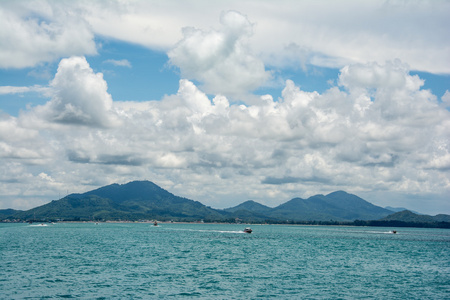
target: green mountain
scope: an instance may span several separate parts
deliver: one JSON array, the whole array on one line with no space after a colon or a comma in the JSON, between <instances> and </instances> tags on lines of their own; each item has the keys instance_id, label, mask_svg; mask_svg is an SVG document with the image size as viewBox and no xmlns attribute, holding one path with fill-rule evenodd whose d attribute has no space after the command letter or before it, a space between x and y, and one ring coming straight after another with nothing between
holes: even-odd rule
<instances>
[{"instance_id":1,"label":"green mountain","mask_svg":"<svg viewBox=\"0 0 450 300\"><path fill-rule=\"evenodd\" d=\"M355 195L347 193L343 191L338 191L329 194L326 196L327 202L331 205L333 205L342 210L342 212L339 216L349 220L353 220L358 219L362 220L377 219L381 218L391 213L391 211L381 207L372 204Z\"/></svg>"},{"instance_id":2,"label":"green mountain","mask_svg":"<svg viewBox=\"0 0 450 300\"><path fill-rule=\"evenodd\" d=\"M362 220L375 220L390 215L392 211L376 206L368 202L357 196L342 191L338 191L325 195L316 195L307 199L295 198L274 208L264 206L252 201L248 201L235 207L226 209L226 211L235 213L239 212L242 216L245 209L248 217L252 212L254 217L263 218L264 216L266 220L290 221L352 221L357 219Z\"/></svg>"},{"instance_id":3,"label":"green mountain","mask_svg":"<svg viewBox=\"0 0 450 300\"><path fill-rule=\"evenodd\" d=\"M263 222L272 218L268 217L272 208L266 206L256 202L252 200L248 200L248 201L231 208L224 209L224 211L230 213L231 217L250 222Z\"/></svg>"},{"instance_id":4,"label":"green mountain","mask_svg":"<svg viewBox=\"0 0 450 300\"><path fill-rule=\"evenodd\" d=\"M39 207L17 214L15 215L23 219L52 219L75 220L130 220L149 219L185 221L191 221L203 219L210 220L223 220L226 214L205 206L199 202L176 196L161 188L152 182L146 181L135 181L122 185L114 184L81 194L72 194Z\"/></svg>"},{"instance_id":5,"label":"green mountain","mask_svg":"<svg viewBox=\"0 0 450 300\"><path fill-rule=\"evenodd\" d=\"M20 210L8 209L0 209L0 220L5 219L16 214L21 212Z\"/></svg>"},{"instance_id":6,"label":"green mountain","mask_svg":"<svg viewBox=\"0 0 450 300\"><path fill-rule=\"evenodd\" d=\"M439 222L450 222L450 215L443 214L439 214L433 217L434 221Z\"/></svg>"},{"instance_id":7,"label":"green mountain","mask_svg":"<svg viewBox=\"0 0 450 300\"><path fill-rule=\"evenodd\" d=\"M291 220L314 221L312 220L320 221L339 220L343 220L343 219L333 214L339 211L333 206L329 207L327 202L325 200L323 195L317 195L311 197L307 199L295 198L289 201L274 208L270 215L273 218L278 219Z\"/></svg>"},{"instance_id":8,"label":"green mountain","mask_svg":"<svg viewBox=\"0 0 450 300\"><path fill-rule=\"evenodd\" d=\"M400 212L406 210L408 210L416 214L420 215L422 214L416 211L412 210L402 207L395 207L388 206L384 207L384 208L389 210L393 212Z\"/></svg>"},{"instance_id":9,"label":"green mountain","mask_svg":"<svg viewBox=\"0 0 450 300\"><path fill-rule=\"evenodd\" d=\"M403 211L392 214L392 211L376 206L355 195L340 191L334 192L327 195L316 195L307 199L295 198L274 208L269 207L250 200L231 208L220 210L207 207L199 202L177 196L163 189L150 181L134 181L126 184L114 184L106 186L81 194L71 194L59 200L54 200L44 205L25 211L19 211L10 209L0 210L0 220L72 220L76 221L95 220L152 220L197 221L202 219L206 221L233 221L237 219L246 222L301 222L305 221L342 222L359 222L363 225L373 221L376 227L385 223L400 222L414 224L436 222L450 222L450 215L438 215L434 217L415 214L409 211Z\"/></svg>"},{"instance_id":10,"label":"green mountain","mask_svg":"<svg viewBox=\"0 0 450 300\"><path fill-rule=\"evenodd\" d=\"M233 212L241 211L245 211L243 210L250 211L255 213L259 213L263 214L268 213L273 209L269 207L256 202L252 200L248 200L248 201L242 203L234 207L230 208L224 209L225 211L235 213Z\"/></svg>"},{"instance_id":11,"label":"green mountain","mask_svg":"<svg viewBox=\"0 0 450 300\"><path fill-rule=\"evenodd\" d=\"M441 214L435 215L437 216L421 215L417 214L407 210L406 210L399 212L389 215L382 219L380 220L383 221L399 221L411 223L423 223L444 222L450 222L450 215Z\"/></svg>"}]
</instances>

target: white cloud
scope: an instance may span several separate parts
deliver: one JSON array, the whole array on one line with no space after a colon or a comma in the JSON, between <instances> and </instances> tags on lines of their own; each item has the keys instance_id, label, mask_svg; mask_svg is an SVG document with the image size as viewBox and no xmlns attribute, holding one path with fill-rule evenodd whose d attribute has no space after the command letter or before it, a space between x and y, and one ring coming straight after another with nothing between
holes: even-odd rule
<instances>
[{"instance_id":1,"label":"white cloud","mask_svg":"<svg viewBox=\"0 0 450 300\"><path fill-rule=\"evenodd\" d=\"M377 64L373 63L351 65L342 69L339 79L342 90L335 86L323 93L302 91L294 82L288 80L278 102L265 95L252 105L230 104L225 96L217 96L211 99L190 81L181 79L178 94L167 96L159 101L139 102L112 102L101 74L95 74L84 58L74 57L62 60L51 86L55 93L46 105L32 108L17 118L3 115L0 124L0 163L12 171L0 173L0 191L11 191L1 199L11 199L12 195L27 197L34 194L49 200L67 191L80 192L114 182L125 182L135 179L149 179L177 194L217 207L230 206L251 198L273 206L294 197L340 190L363 194L369 191L428 198L433 195L441 197L450 192L450 179L448 175L450 114L429 91L421 89L422 80L416 76L411 76L406 66L400 63ZM414 209L425 212L448 212L450 208L442 201L436 208L416 201ZM111 120L121 122L122 126L107 126ZM49 121L58 122L48 126Z\"/></svg>"},{"instance_id":2,"label":"white cloud","mask_svg":"<svg viewBox=\"0 0 450 300\"><path fill-rule=\"evenodd\" d=\"M450 93L447 89L445 93L442 97L441 100L444 106L448 108L450 108Z\"/></svg>"},{"instance_id":3,"label":"white cloud","mask_svg":"<svg viewBox=\"0 0 450 300\"><path fill-rule=\"evenodd\" d=\"M389 62L384 65L373 62L366 64L357 64L344 67L340 73L339 80L340 84L350 89L360 88L367 89L401 89L407 86L412 90L416 90L422 86L425 83L417 77L419 76L409 77L407 76L409 71L408 67L397 60L394 62Z\"/></svg>"},{"instance_id":4,"label":"white cloud","mask_svg":"<svg viewBox=\"0 0 450 300\"><path fill-rule=\"evenodd\" d=\"M58 59L64 56L93 54L97 53L94 38L94 34L89 26L80 16L80 12L72 7L64 5L55 1L50 2L44 1L28 1L24 2L7 1L0 4L0 68L21 68L34 66L42 62L50 62Z\"/></svg>"},{"instance_id":5,"label":"white cloud","mask_svg":"<svg viewBox=\"0 0 450 300\"><path fill-rule=\"evenodd\" d=\"M104 63L111 64L115 66L118 66L131 68L131 63L126 59L118 60L111 59L104 61Z\"/></svg>"},{"instance_id":6,"label":"white cloud","mask_svg":"<svg viewBox=\"0 0 450 300\"><path fill-rule=\"evenodd\" d=\"M441 63L450 61L450 43L444 39L449 33L449 20L445 17L450 10L450 4L444 1L356 1L343 3L330 1L325 4L312 1L290 1L284 6L278 2L266 11L258 10L251 12L251 19L258 24L254 38L255 47L264 51L266 65L301 66L305 59L309 64L338 68L351 63L364 63L372 61L382 62L399 58L413 69L435 73L448 73L450 69Z\"/></svg>"},{"instance_id":7,"label":"white cloud","mask_svg":"<svg viewBox=\"0 0 450 300\"><path fill-rule=\"evenodd\" d=\"M112 110L112 100L111 96L107 91L107 85L101 73L94 73L84 57L71 57L66 59L61 60L55 78L51 81L50 86L52 90L52 99L43 106L40 106L35 109L36 113L48 121L65 124L76 124L90 126L97 126L106 127L115 126L119 124Z\"/></svg>"},{"instance_id":8,"label":"white cloud","mask_svg":"<svg viewBox=\"0 0 450 300\"><path fill-rule=\"evenodd\" d=\"M0 5L0 68L43 67L42 62L61 60L58 70L49 86L1 86L0 95L39 92L51 98L45 105L30 107L16 117L0 114L0 165L5 166L0 172L1 199L29 207L66 192L81 192L106 184L137 179L150 179L175 193L218 207L230 206L252 197L273 206L296 196L305 196L341 189L357 193L375 193L440 199L450 194L449 161L450 97L448 91L440 100L428 90L423 90L424 80L409 73L410 69L438 73L450 73L449 3L445 1L382 1L317 4L316 1L284 1L278 2L242 1L191 2L127 1L90 2L80 1L3 1ZM113 102L101 73L95 73L82 55L96 54L95 36L130 42L154 49L168 51L172 64L179 67L186 79L180 80L178 93L164 97L161 101L137 102ZM270 76L264 67L308 69L310 64L342 68L337 85L322 93L301 91L299 82L287 81L279 99L266 96L244 95L241 99L246 105L231 104L230 98L261 86ZM437 212L450 209L444 200L436 207L415 200L416 208ZM115 65L132 66L127 59L106 61Z\"/></svg>"},{"instance_id":9,"label":"white cloud","mask_svg":"<svg viewBox=\"0 0 450 300\"><path fill-rule=\"evenodd\" d=\"M30 91L31 89L28 87L7 86L6 86L0 86L0 93L1 95L10 94L25 93Z\"/></svg>"},{"instance_id":10,"label":"white cloud","mask_svg":"<svg viewBox=\"0 0 450 300\"><path fill-rule=\"evenodd\" d=\"M450 59L449 22L450 3L446 1L356 1L343 3L330 1L325 4L314 1L285 0L276 2L244 1L165 1L148 1L62 1L3 1L0 5L0 68L19 68L74 55L96 54L95 36L102 36L141 45L158 50L170 50L182 37L182 28L189 27L197 29L184 32L184 41L202 41L202 47L206 49L220 45L219 39L226 34L223 28L232 28L231 24L239 24L238 31L249 27L238 19L222 19L223 26L219 29L206 29L214 25L221 12L233 10L247 16L252 23L253 35L246 45L239 41L236 45L245 46L252 49L253 56L244 48L226 58L233 67L238 61L259 70L257 61L262 60L266 66L307 68L308 64L340 68L350 63L383 62L398 58L409 65L411 69L435 73L450 73ZM247 38L250 32L242 33L241 38ZM188 44L182 49L190 49Z\"/></svg>"},{"instance_id":11,"label":"white cloud","mask_svg":"<svg viewBox=\"0 0 450 300\"><path fill-rule=\"evenodd\" d=\"M5 160L5 165L8 165L9 160L18 159L24 161L28 164L37 165L44 163L46 159L50 158L53 151L40 137L37 128L29 128L23 127L19 119L4 114L0 116L0 159Z\"/></svg>"},{"instance_id":12,"label":"white cloud","mask_svg":"<svg viewBox=\"0 0 450 300\"><path fill-rule=\"evenodd\" d=\"M329 1L325 4L314 1L303 1L287 0L274 2L242 1L232 1L222 2L218 1L201 5L196 1L170 2L156 5L151 1L136 1L133 5L115 2L104 5L88 5L83 8L89 12L87 17L95 32L146 46L155 49L170 49L180 39L181 29L187 26L205 29L214 24L218 15L224 11L234 10L248 16L249 20L254 24L252 39L248 42L253 51L262 57L266 66L291 67L299 67L306 68L308 64L339 68L351 63L363 63L373 61L382 62L398 58L410 65L411 69L437 73L450 73L450 44L447 38L450 26L447 16L450 10L450 4L445 1L358 1L342 3ZM204 35L210 31L203 31Z\"/></svg>"},{"instance_id":13,"label":"white cloud","mask_svg":"<svg viewBox=\"0 0 450 300\"><path fill-rule=\"evenodd\" d=\"M0 95L15 94L19 94L31 92L36 92L45 94L50 90L46 87L45 87L38 85L28 87L26 86L0 86Z\"/></svg>"},{"instance_id":14,"label":"white cloud","mask_svg":"<svg viewBox=\"0 0 450 300\"><path fill-rule=\"evenodd\" d=\"M250 90L254 90L268 80L270 76L269 72L265 71L264 65L262 61L252 54L249 48L248 41L252 33L252 25L244 15L234 11L230 11L221 15L221 25L223 26L221 30L210 30L206 31L190 27L184 28L183 31L184 38L168 53L171 63L179 67L181 71L182 76L191 79L199 80L202 84L206 92L236 95L245 93Z\"/></svg>"}]
</instances>

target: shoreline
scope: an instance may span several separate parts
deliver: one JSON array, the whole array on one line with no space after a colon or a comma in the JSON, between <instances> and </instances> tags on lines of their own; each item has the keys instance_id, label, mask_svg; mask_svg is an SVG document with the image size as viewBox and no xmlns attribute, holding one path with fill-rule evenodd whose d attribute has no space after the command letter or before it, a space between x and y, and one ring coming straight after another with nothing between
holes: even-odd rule
<instances>
[{"instance_id":1,"label":"shoreline","mask_svg":"<svg viewBox=\"0 0 450 300\"><path fill-rule=\"evenodd\" d=\"M301 221L289 223L261 223L243 222L239 223L223 222L179 221L160 221L156 220L158 224L195 224L204 225L208 224L227 225L258 226L271 226L275 225L290 226L309 226L316 227L321 226L344 227L374 227L399 228L427 228L450 229L450 222L420 223L396 221L361 221L357 220L352 222L337 222L315 221ZM68 220L56 221L47 221L37 220L32 222L22 221L2 221L0 223L7 224L18 224L22 223L37 224L56 224L58 223L77 224L150 224L153 226L155 220L130 221L126 220L88 221L72 221Z\"/></svg>"}]
</instances>

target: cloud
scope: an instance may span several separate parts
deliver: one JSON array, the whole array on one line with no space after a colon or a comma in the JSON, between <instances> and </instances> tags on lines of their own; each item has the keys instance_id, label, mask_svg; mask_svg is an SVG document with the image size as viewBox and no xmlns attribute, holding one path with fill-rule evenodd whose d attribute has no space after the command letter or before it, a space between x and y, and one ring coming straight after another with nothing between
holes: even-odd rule
<instances>
[{"instance_id":1,"label":"cloud","mask_svg":"<svg viewBox=\"0 0 450 300\"><path fill-rule=\"evenodd\" d=\"M185 32L181 37L181 29L187 27L194 28L195 35L189 37L191 41L201 38L214 39L213 33L223 33L223 27L215 30L205 30L214 24L220 12L232 10L248 16L252 23L252 34L247 46L263 61L265 66L286 68L297 67L306 68L310 65L340 68L351 63L383 62L398 58L409 65L411 69L435 73L450 73L450 43L447 38L450 26L448 15L450 4L445 1L358 1L342 3L336 2L327 2L323 5L306 1L286 0L274 2L246 1L231 0L225 2L217 1L199 6L197 1L169 2L163 4L150 1L136 1L131 4L121 2L79 3L75 6L81 6L85 18L96 34L143 45L152 49L163 50L173 49L173 45L193 32Z\"/></svg>"},{"instance_id":2,"label":"cloud","mask_svg":"<svg viewBox=\"0 0 450 300\"><path fill-rule=\"evenodd\" d=\"M342 68L337 85L322 93L302 91L295 82L287 80L278 100L264 95L250 105L233 104L224 95L210 96L188 79L179 80L179 91L158 101L136 102L114 102L107 92L107 85L101 73L94 73L84 57L72 57L62 60L50 85L53 94L45 105L30 108L16 117L0 114L0 164L6 167L0 171L0 189L3 199L26 199L32 194L48 200L66 191L81 192L113 182L125 182L135 179L149 179L177 194L217 207L233 206L247 199L254 199L274 206L295 197L302 197L339 190L345 190L358 194L370 191L393 194L442 197L450 192L449 159L450 113L430 91L423 89L423 80L416 75L411 75L406 64L399 62L353 64ZM432 209L425 199L420 211L442 212L450 209L444 202Z\"/></svg>"},{"instance_id":3,"label":"cloud","mask_svg":"<svg viewBox=\"0 0 450 300\"><path fill-rule=\"evenodd\" d=\"M290 177L278 178L271 177L267 177L263 179L261 183L266 184L271 184L276 185L290 183L297 183L301 181L301 179L299 178Z\"/></svg>"},{"instance_id":4,"label":"cloud","mask_svg":"<svg viewBox=\"0 0 450 300\"><path fill-rule=\"evenodd\" d=\"M300 67L305 69L310 65L340 68L351 63L383 62L398 58L409 65L411 69L434 73L450 73L450 43L448 38L450 25L448 14L450 7L449 1L360 1L344 3L328 2L324 5L313 5L308 1L286 0L262 4L258 1L215 1L206 5L198 5L198 1L169 2L163 3L155 0L126 2L120 1L102 1L98 2L84 1L40 1L38 5L31 1L3 1L0 6L0 68L23 68L75 55L88 55L96 53L95 37L100 36L141 45L159 51L173 50L174 45L182 39L177 48L181 53L175 52L174 63L193 79L203 80L199 70L191 67L185 56L195 58L190 42L199 42L203 50L214 50L210 59L221 55L227 59L222 65L231 68L232 75L237 69L236 63L240 62L256 71L259 77L252 81L244 76L247 81L242 87L254 88L267 78L260 66L260 60L267 67L281 68ZM237 14L233 17L222 17L220 29L208 30L215 22L221 11L229 11L232 8ZM227 55L220 51L232 45L237 49ZM244 19L237 15L248 15L252 22L250 27ZM202 70L213 70L205 65L209 61L202 61ZM212 88L217 87L212 79L205 87ZM220 73L226 78L232 77L222 68Z\"/></svg>"},{"instance_id":5,"label":"cloud","mask_svg":"<svg viewBox=\"0 0 450 300\"><path fill-rule=\"evenodd\" d=\"M38 6L33 2L16 2L11 1L4 3L0 6L0 68L19 68L32 67L42 62L51 62L65 56L95 54L97 53L96 46L94 40L94 35L89 26L83 19L79 17L79 11L74 10L70 7L64 7L63 3L40 1Z\"/></svg>"},{"instance_id":6,"label":"cloud","mask_svg":"<svg viewBox=\"0 0 450 300\"><path fill-rule=\"evenodd\" d=\"M183 28L183 38L173 49L168 52L170 63L180 68L182 76L189 79L193 79L201 81L206 92L218 94L229 94L233 95L245 93L257 88L270 78L270 73L265 70L263 62L251 53L249 48L248 39L252 36L253 26L245 16L235 11L230 11L221 15L221 20L222 30L210 30L206 31L190 27Z\"/></svg>"},{"instance_id":7,"label":"cloud","mask_svg":"<svg viewBox=\"0 0 450 300\"><path fill-rule=\"evenodd\" d=\"M50 90L46 87L45 87L38 85L28 87L24 86L0 86L0 95L15 94L19 94L31 92L46 93Z\"/></svg>"},{"instance_id":8,"label":"cloud","mask_svg":"<svg viewBox=\"0 0 450 300\"><path fill-rule=\"evenodd\" d=\"M131 64L127 59L117 60L111 59L107 59L109 60L105 60L104 63L111 64L115 66L118 66L131 68Z\"/></svg>"},{"instance_id":9,"label":"cloud","mask_svg":"<svg viewBox=\"0 0 450 300\"><path fill-rule=\"evenodd\" d=\"M307 1L291 1L284 10L279 3L265 13L257 10L251 12L251 18L258 24L253 41L256 49L266 49L261 51L266 65L287 67L303 66L305 59L310 65L338 68L354 63L381 62L392 60L397 58L408 64L412 70L419 70L434 73L448 73L450 69L441 63L450 61L449 51L450 43L443 40L448 33L449 20L444 17L450 9L449 3L444 1L373 1L345 3L329 2L324 5L312 5ZM286 47L291 44L295 47Z\"/></svg>"},{"instance_id":10,"label":"cloud","mask_svg":"<svg viewBox=\"0 0 450 300\"><path fill-rule=\"evenodd\" d=\"M445 93L442 97L441 100L444 106L448 108L450 108L450 93L447 89Z\"/></svg>"},{"instance_id":11,"label":"cloud","mask_svg":"<svg viewBox=\"0 0 450 300\"><path fill-rule=\"evenodd\" d=\"M347 66L342 69L339 76L339 83L344 86L350 89L360 88L367 89L399 89L404 88L407 84L410 89L416 90L424 84L423 80L420 80L418 76L407 76L409 71L408 66L403 64L398 60L393 62L389 62L384 65L375 62L371 62L366 64L356 64Z\"/></svg>"},{"instance_id":12,"label":"cloud","mask_svg":"<svg viewBox=\"0 0 450 300\"><path fill-rule=\"evenodd\" d=\"M52 90L52 99L43 106L36 107L35 112L47 121L64 124L71 124L106 127L115 126L119 124L112 110L112 100L111 96L107 91L107 85L101 73L94 73L84 57L72 57L61 60L55 78L51 81L50 86Z\"/></svg>"}]
</instances>

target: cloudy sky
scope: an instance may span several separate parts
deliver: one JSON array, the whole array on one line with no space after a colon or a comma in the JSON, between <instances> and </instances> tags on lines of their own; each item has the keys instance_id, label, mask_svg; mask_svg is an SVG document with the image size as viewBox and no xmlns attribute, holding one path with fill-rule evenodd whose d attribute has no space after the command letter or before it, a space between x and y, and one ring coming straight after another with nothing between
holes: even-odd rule
<instances>
[{"instance_id":1,"label":"cloudy sky","mask_svg":"<svg viewBox=\"0 0 450 300\"><path fill-rule=\"evenodd\" d=\"M450 1L295 1L206 1L201 0L165 1L14 1L2 0L0 6L0 208L28 209L75 192L83 192L113 183L124 183L134 180L150 180L171 192L216 208L230 207L250 199L272 207L292 199L343 190L357 195L377 205L403 207L429 214L450 213Z\"/></svg>"}]
</instances>

